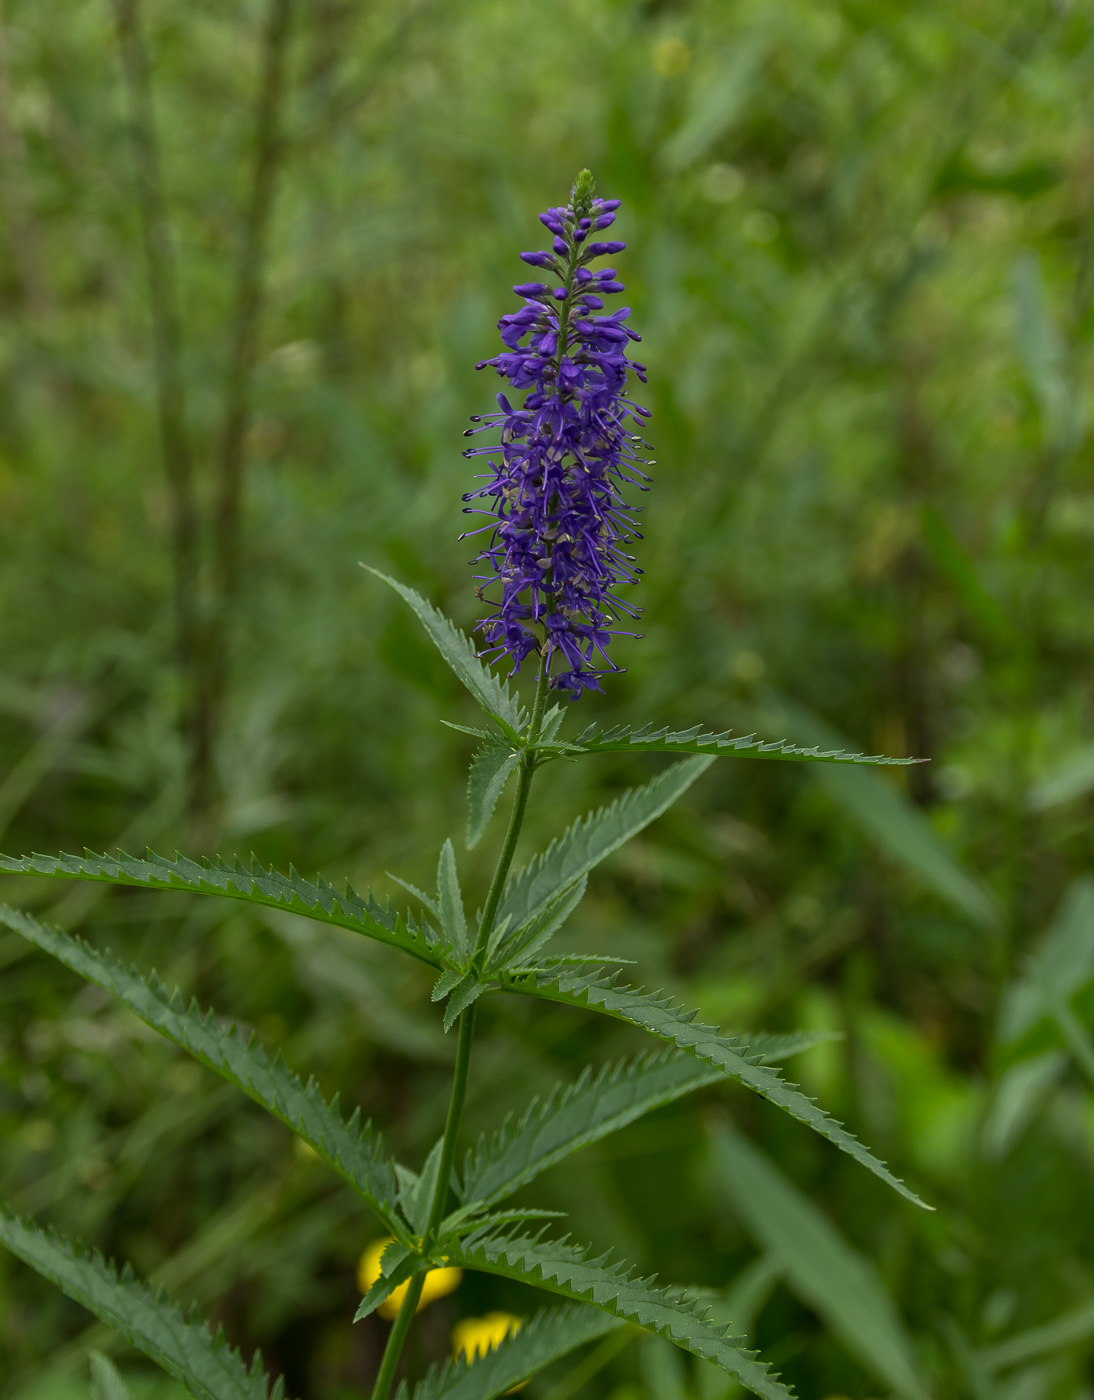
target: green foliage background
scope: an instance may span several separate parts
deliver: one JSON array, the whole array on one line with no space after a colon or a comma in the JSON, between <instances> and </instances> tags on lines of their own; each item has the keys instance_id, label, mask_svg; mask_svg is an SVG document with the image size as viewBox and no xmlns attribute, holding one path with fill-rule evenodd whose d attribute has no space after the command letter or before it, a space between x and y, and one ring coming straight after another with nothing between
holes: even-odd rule
<instances>
[{"instance_id":1,"label":"green foliage background","mask_svg":"<svg viewBox=\"0 0 1094 1400\"><path fill-rule=\"evenodd\" d=\"M1008 1400L1089 1396L1094 1327L1093 897L1082 882L1091 858L1094 481L1085 424L1094 268L1094 31L1084 5L797 0L316 1L293 16L284 156L271 233L247 466L244 584L234 613L232 686L219 757L223 850L384 887L386 869L426 884L445 834L461 827L468 741L438 721L475 722L470 705L395 600L355 567L360 558L407 579L468 626L476 614L461 529L462 429L498 387L472 367L490 353L540 209L563 198L581 164L624 204L620 263L649 368L656 469L642 553L646 640L617 646L628 669L579 719L736 729L932 759L895 775L728 760L594 878L572 940L637 959L640 973L732 1029L828 1029L844 1035L793 1064L803 1083L939 1207L925 1217L767 1105L718 1088L662 1112L548 1177L536 1201L570 1212L575 1231L673 1279L719 1290L805 1399L901 1390L869 1327L906 1329L914 1367L903 1393ZM187 827L147 289L113 16L107 0L5 0L0 108L0 849L195 848ZM260 1346L298 1400L359 1396L374 1370L385 1324L347 1325L369 1224L279 1127L10 933L0 937L0 1195L123 1258ZM428 978L371 945L284 913L4 878L0 895L128 956L235 1016L386 1126L395 1151L416 1162L440 1129L453 1048L427 1001ZM203 494L211 493L264 17L260 4L147 0L146 17L165 190L179 260L186 392ZM483 1014L468 1130L638 1043L628 1032L497 1000ZM71 1400L88 1395L87 1349L111 1341L23 1266L0 1255L0 1397ZM582 1374L550 1373L529 1396L665 1400L722 1395L657 1344L640 1342ZM658 763L607 756L543 777L524 850ZM841 1232L808 1268L788 1262L782 1187L722 1125L732 1118ZM453 1319L530 1298L471 1276L422 1316L410 1366L445 1355ZM497 825L462 867L484 885ZM119 1351L137 1393L174 1394ZM858 1283L867 1302L845 1316L830 1302Z\"/></svg>"}]
</instances>

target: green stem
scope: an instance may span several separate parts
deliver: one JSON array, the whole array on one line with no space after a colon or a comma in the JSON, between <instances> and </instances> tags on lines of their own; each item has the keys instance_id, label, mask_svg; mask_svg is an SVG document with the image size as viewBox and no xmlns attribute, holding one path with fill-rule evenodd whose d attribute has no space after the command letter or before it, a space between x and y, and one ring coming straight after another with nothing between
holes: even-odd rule
<instances>
[{"instance_id":1,"label":"green stem","mask_svg":"<svg viewBox=\"0 0 1094 1400\"><path fill-rule=\"evenodd\" d=\"M419 1274L411 1280L390 1333L388 1339L372 1394L372 1400L387 1400L410 1326L418 1307L425 1278L425 1274Z\"/></svg>"},{"instance_id":2,"label":"green stem","mask_svg":"<svg viewBox=\"0 0 1094 1400\"><path fill-rule=\"evenodd\" d=\"M526 812L529 790L536 763L534 753L524 752L518 771L518 783L509 825L487 898L477 936L474 954L476 960L481 957L493 927ZM547 696L549 658L545 656L541 667L529 729L529 738L532 743L538 738Z\"/></svg>"},{"instance_id":3,"label":"green stem","mask_svg":"<svg viewBox=\"0 0 1094 1400\"><path fill-rule=\"evenodd\" d=\"M459 1018L456 1062L452 1089L446 1122L440 1162L426 1229L427 1238L432 1239L444 1216L449 1190L449 1184L466 1096L477 1007L473 1003Z\"/></svg>"},{"instance_id":4,"label":"green stem","mask_svg":"<svg viewBox=\"0 0 1094 1400\"><path fill-rule=\"evenodd\" d=\"M456 1063L437 1176L424 1237L431 1245L444 1216L449 1194L449 1185L466 1098L477 1007L473 1004L459 1017ZM519 770L518 786L508 830L498 861L477 936L476 957L484 949L493 924L524 819L535 761L534 754L524 753ZM390 1332L372 1394L372 1400L387 1400L411 1323L420 1300L426 1274L420 1273L412 1280ZM543 659L528 732L530 742L534 743L540 732L548 688L548 657Z\"/></svg>"}]
</instances>

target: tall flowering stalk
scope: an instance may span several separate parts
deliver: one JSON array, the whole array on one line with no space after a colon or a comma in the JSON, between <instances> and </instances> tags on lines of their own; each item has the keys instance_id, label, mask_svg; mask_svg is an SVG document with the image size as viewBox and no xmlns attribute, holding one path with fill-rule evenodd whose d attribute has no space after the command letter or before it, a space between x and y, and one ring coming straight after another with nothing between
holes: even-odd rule
<instances>
[{"instance_id":1,"label":"tall flowering stalk","mask_svg":"<svg viewBox=\"0 0 1094 1400\"><path fill-rule=\"evenodd\" d=\"M553 273L560 285L519 284L525 306L500 322L506 351L487 362L527 396L518 409L499 395L501 411L478 422L501 430L501 446L471 449L488 460L489 474L468 500L487 503L486 583L501 588L481 629L486 657L510 659L514 673L533 651L540 661L530 714L454 625L413 590L389 578L485 714L468 780L468 846L480 838L508 781L516 778L512 810L480 913L469 919L452 841L441 847L435 898L405 884L422 909L401 912L374 898L251 864L116 856L0 857L0 872L190 891L281 909L356 932L431 968L446 1030L459 1026L445 1129L416 1171L389 1156L374 1128L342 1110L234 1027L63 931L1 905L0 922L123 1002L157 1032L238 1087L300 1137L357 1195L383 1236L364 1257L357 1321L377 1313L392 1318L371 1399L390 1400L415 1314L471 1270L535 1286L559 1302L525 1322L493 1314L477 1326L478 1350L459 1332L463 1359L424 1378L408 1400L496 1400L577 1348L602 1338L603 1356L626 1344L632 1323L719 1367L764 1400L793 1400L792 1393L709 1309L704 1296L650 1278L549 1231L554 1212L510 1204L540 1173L652 1110L722 1079L742 1083L817 1131L912 1201L918 1199L840 1125L780 1075L771 1062L808 1045L808 1037L763 1037L758 1044L718 1030L664 996L625 985L600 956L552 953L549 942L578 906L595 867L664 812L720 756L841 762L895 762L691 730L589 728L569 742L558 738L564 707L546 707L548 685L577 697L617 666L606 656L617 612L636 613L616 592L639 577L626 545L637 533L622 487L643 484L637 436L627 430L647 414L625 396L630 340L626 309L600 317L604 297L623 291L610 267L593 273L589 264L624 247L594 236L612 224L618 202L594 199L590 175L581 173L568 206L540 216L554 236L553 251L524 253L524 261ZM563 1084L458 1157L479 1000L500 992L602 1014L646 1032L668 1048ZM282 1400L280 1381L271 1396L258 1359L249 1369L222 1337L103 1259L0 1208L0 1242L50 1278L204 1400ZM534 772L558 759L619 752L673 754L679 761L573 825L512 874Z\"/></svg>"},{"instance_id":2,"label":"tall flowering stalk","mask_svg":"<svg viewBox=\"0 0 1094 1400\"><path fill-rule=\"evenodd\" d=\"M486 459L485 483L465 495L468 513L488 514L490 522L470 534L488 533L487 543L474 562L489 566L478 592L494 611L477 626L484 639L483 657L510 661L514 675L533 652L550 674L556 653L563 659L549 684L577 698L610 671L622 670L607 654L617 612L635 618L640 610L618 595L619 588L636 583L641 572L626 547L637 537L636 507L625 499L621 487L648 489L639 449L648 445L628 428L641 425L649 412L626 397L628 370L645 382L645 367L627 358L626 350L641 338L626 324L630 307L602 315L604 300L625 290L611 266L594 271L590 264L623 251L626 244L596 238L614 222L621 201L595 198L591 173L584 169L573 187L570 205L540 214L541 223L554 235L552 251L522 252L522 261L552 274L558 285L527 281L513 287L525 304L498 322L505 351L476 367L493 366L514 390L528 391L519 408L499 392L499 412L475 417L466 436L501 428L501 444L468 448L464 456ZM490 598L484 589L494 584L500 593Z\"/></svg>"}]
</instances>

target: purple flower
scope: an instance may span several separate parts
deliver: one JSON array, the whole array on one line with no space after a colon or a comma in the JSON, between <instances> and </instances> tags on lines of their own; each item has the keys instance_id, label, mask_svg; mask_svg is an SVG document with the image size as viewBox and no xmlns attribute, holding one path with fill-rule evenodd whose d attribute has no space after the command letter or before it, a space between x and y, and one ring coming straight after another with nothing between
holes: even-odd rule
<instances>
[{"instance_id":1,"label":"purple flower","mask_svg":"<svg viewBox=\"0 0 1094 1400\"><path fill-rule=\"evenodd\" d=\"M594 199L592 176L583 170L571 193L571 204L542 213L539 221L554 235L554 253L522 253L523 262L551 270L561 284L552 290L539 283L517 285L525 305L497 323L506 351L476 366L492 365L513 389L528 391L518 407L499 393L499 412L475 417L467 436L500 428L501 444L469 448L464 456L486 458L482 484L464 496L466 513L486 516L486 523L468 535L486 535L485 547L473 562L487 566L476 591L492 612L476 626L484 637L483 657L510 661L513 675L530 655L544 659L553 685L577 698L586 690L600 690L600 677L621 669L607 655L619 613L635 618L640 610L618 596L619 589L637 582L640 572L627 548L639 535L635 528L637 509L623 498L625 485L647 490L639 448L647 446L629 427L642 425L649 412L625 396L629 369L645 382L645 367L628 359L625 350L640 337L627 325L628 307L600 316L604 297L624 290L613 268L593 274L587 265L598 257L623 251L623 242L586 242L589 231L610 225L620 201Z\"/></svg>"}]
</instances>

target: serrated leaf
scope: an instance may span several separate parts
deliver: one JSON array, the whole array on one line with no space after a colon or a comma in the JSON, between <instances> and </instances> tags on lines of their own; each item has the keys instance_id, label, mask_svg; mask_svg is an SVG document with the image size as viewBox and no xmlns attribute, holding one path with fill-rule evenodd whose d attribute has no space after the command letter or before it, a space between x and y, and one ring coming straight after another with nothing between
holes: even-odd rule
<instances>
[{"instance_id":1,"label":"serrated leaf","mask_svg":"<svg viewBox=\"0 0 1094 1400\"><path fill-rule=\"evenodd\" d=\"M443 614L413 589L369 566L361 564L364 568L387 584L406 601L421 621L444 660L485 711L515 740L527 722L527 716L504 683L480 661L469 638Z\"/></svg>"},{"instance_id":2,"label":"serrated leaf","mask_svg":"<svg viewBox=\"0 0 1094 1400\"><path fill-rule=\"evenodd\" d=\"M90 881L145 888L161 888L222 896L267 907L291 910L312 919L352 930L401 950L433 966L442 967L443 960L436 936L428 927L420 929L411 917L404 919L370 895L364 898L348 885L341 895L326 881L308 882L291 869L288 875L263 867L254 859L249 871L238 861L233 867L222 861L200 864L179 855L172 861L149 851L143 860L120 852L114 857L87 852L84 858L63 854L55 857L37 854L23 857L0 856L0 872Z\"/></svg>"},{"instance_id":3,"label":"serrated leaf","mask_svg":"<svg viewBox=\"0 0 1094 1400\"><path fill-rule=\"evenodd\" d=\"M487 1207L517 1191L550 1167L653 1110L724 1078L722 1070L670 1049L604 1066L595 1076L588 1068L575 1083L557 1086L544 1101L534 1100L519 1120L510 1120L491 1136L483 1136L464 1160L461 1199Z\"/></svg>"},{"instance_id":4,"label":"serrated leaf","mask_svg":"<svg viewBox=\"0 0 1094 1400\"><path fill-rule=\"evenodd\" d=\"M659 1287L653 1279L638 1278L622 1263L609 1263L607 1254L592 1260L587 1251L565 1242L503 1234L471 1239L445 1252L452 1264L531 1284L576 1302L589 1303L623 1321L630 1321L667 1339L696 1356L715 1362L764 1400L787 1400L794 1394L763 1364L709 1319L709 1309L682 1287Z\"/></svg>"},{"instance_id":5,"label":"serrated leaf","mask_svg":"<svg viewBox=\"0 0 1094 1400\"><path fill-rule=\"evenodd\" d=\"M353 1319L355 1323L371 1315L398 1288L418 1273L422 1272L430 1266L417 1254L409 1253L387 1274L381 1272L363 1297Z\"/></svg>"},{"instance_id":6,"label":"serrated leaf","mask_svg":"<svg viewBox=\"0 0 1094 1400\"><path fill-rule=\"evenodd\" d=\"M396 1214L397 1184L392 1165L384 1154L379 1134L355 1112L347 1124L337 1110L337 1101L328 1104L313 1079L304 1085L278 1055L271 1061L258 1043L245 1041L235 1028L222 1029L211 1012L203 1013L194 1000L187 1006L178 990L171 997L153 974L147 979L79 939L7 906L0 906L0 921L74 971L118 998L149 1026L232 1083L285 1124L305 1142L365 1199L373 1211L394 1235L406 1234Z\"/></svg>"},{"instance_id":7,"label":"serrated leaf","mask_svg":"<svg viewBox=\"0 0 1094 1400\"><path fill-rule=\"evenodd\" d=\"M586 1007L636 1026L714 1066L818 1132L916 1205L931 1210L866 1147L795 1085L783 1079L776 1069L764 1064L750 1054L750 1047L739 1038L722 1035L714 1028L696 1021L697 1011L684 1011L668 997L618 985L615 976L571 974L563 970L520 978L500 977L499 985L513 991L572 1006Z\"/></svg>"},{"instance_id":8,"label":"serrated leaf","mask_svg":"<svg viewBox=\"0 0 1094 1400\"><path fill-rule=\"evenodd\" d=\"M466 978L469 974L459 967L445 969L431 991L431 1000L436 1003L447 997L458 984Z\"/></svg>"},{"instance_id":9,"label":"serrated leaf","mask_svg":"<svg viewBox=\"0 0 1094 1400\"><path fill-rule=\"evenodd\" d=\"M412 1187L407 1193L403 1202L404 1213L416 1233L421 1234L425 1229L429 1216L443 1149L443 1137L436 1141L428 1154L421 1173L415 1180Z\"/></svg>"},{"instance_id":10,"label":"serrated leaf","mask_svg":"<svg viewBox=\"0 0 1094 1400\"><path fill-rule=\"evenodd\" d=\"M48 1233L0 1209L0 1242L183 1384L194 1400L268 1400L269 1383L257 1354L250 1370L220 1332L214 1337L206 1323L192 1311L188 1320L163 1292L155 1293L126 1267L121 1275L97 1253L89 1253L53 1232ZM281 1400L282 1382L274 1386L272 1400Z\"/></svg>"},{"instance_id":11,"label":"serrated leaf","mask_svg":"<svg viewBox=\"0 0 1094 1400\"><path fill-rule=\"evenodd\" d=\"M451 1030L459 1016L479 998L487 989L487 985L476 978L473 973L467 973L455 987L445 1008L444 1029L446 1033Z\"/></svg>"},{"instance_id":12,"label":"serrated leaf","mask_svg":"<svg viewBox=\"0 0 1094 1400\"><path fill-rule=\"evenodd\" d=\"M389 871L385 871L386 876L408 893L425 907L440 924L441 922L441 913L437 903L431 896L412 883Z\"/></svg>"},{"instance_id":13,"label":"serrated leaf","mask_svg":"<svg viewBox=\"0 0 1094 1400\"><path fill-rule=\"evenodd\" d=\"M411 1393L405 1381L400 1387L395 1400L494 1400L577 1348L600 1338L626 1325L619 1319L584 1305L571 1305L542 1311L523 1323L521 1328L485 1354L470 1362L463 1356L429 1372Z\"/></svg>"},{"instance_id":14,"label":"serrated leaf","mask_svg":"<svg viewBox=\"0 0 1094 1400\"><path fill-rule=\"evenodd\" d=\"M607 807L577 820L566 832L511 879L498 912L511 917L516 930L543 911L548 903L667 810L714 761L708 757L694 757L674 765L643 786L629 790Z\"/></svg>"},{"instance_id":15,"label":"serrated leaf","mask_svg":"<svg viewBox=\"0 0 1094 1400\"><path fill-rule=\"evenodd\" d=\"M467 925L451 839L446 839L439 858L437 876L437 905L444 935L451 946L462 956L466 956L468 949Z\"/></svg>"},{"instance_id":16,"label":"serrated leaf","mask_svg":"<svg viewBox=\"0 0 1094 1400\"><path fill-rule=\"evenodd\" d=\"M729 730L718 733L705 731L698 725L684 731L671 732L665 727L655 729L649 724L636 729L623 725L600 731L593 726L571 741L566 747L574 754L621 752L656 752L705 754L714 757L746 757L782 761L891 766L907 766L922 761L913 757L896 758L879 755L865 755L841 749L797 746L787 740L764 741L751 734L736 736Z\"/></svg>"},{"instance_id":17,"label":"serrated leaf","mask_svg":"<svg viewBox=\"0 0 1094 1400\"><path fill-rule=\"evenodd\" d=\"M509 778L520 764L522 754L501 743L487 742L478 748L473 756L469 775L467 793L469 812L466 846L470 850L478 843L493 813L498 800Z\"/></svg>"},{"instance_id":18,"label":"serrated leaf","mask_svg":"<svg viewBox=\"0 0 1094 1400\"><path fill-rule=\"evenodd\" d=\"M815 1310L876 1378L905 1400L926 1400L926 1390L916 1368L913 1345L883 1283L871 1262L852 1248L829 1219L756 1146L726 1126L713 1128L711 1138L715 1178L759 1244L773 1256L794 1292Z\"/></svg>"},{"instance_id":19,"label":"serrated leaf","mask_svg":"<svg viewBox=\"0 0 1094 1400\"><path fill-rule=\"evenodd\" d=\"M583 876L548 903L539 914L509 937L500 941L493 954L488 950L488 967L491 971L501 967L515 968L528 964L535 955L563 925L584 897L587 887L587 877ZM592 960L586 955L574 955L583 961ZM511 916L506 915L505 924L509 923Z\"/></svg>"},{"instance_id":20,"label":"serrated leaf","mask_svg":"<svg viewBox=\"0 0 1094 1400\"><path fill-rule=\"evenodd\" d=\"M96 1350L90 1350L89 1355L92 1383L92 1400L133 1400L122 1377L110 1359Z\"/></svg>"}]
</instances>

